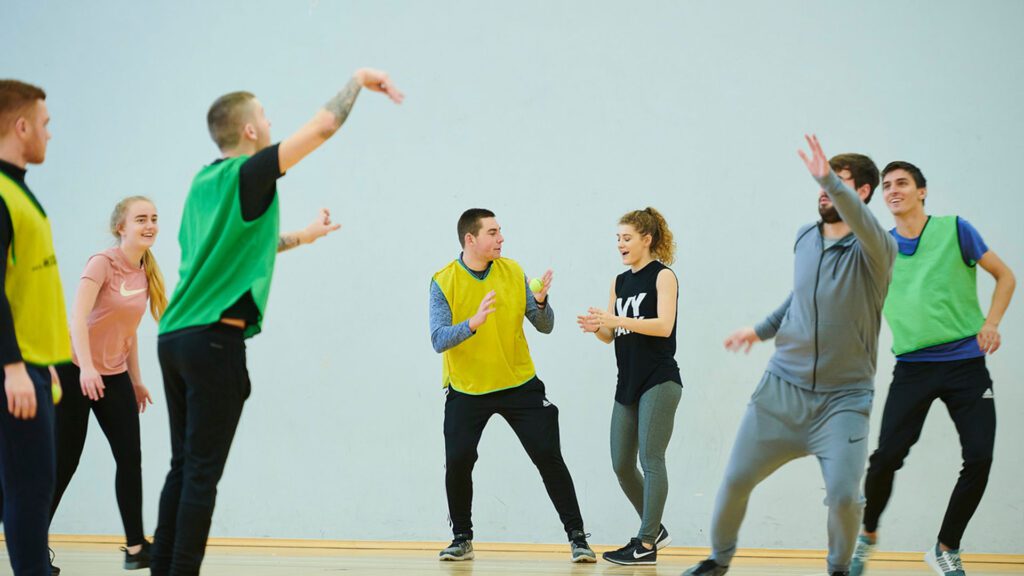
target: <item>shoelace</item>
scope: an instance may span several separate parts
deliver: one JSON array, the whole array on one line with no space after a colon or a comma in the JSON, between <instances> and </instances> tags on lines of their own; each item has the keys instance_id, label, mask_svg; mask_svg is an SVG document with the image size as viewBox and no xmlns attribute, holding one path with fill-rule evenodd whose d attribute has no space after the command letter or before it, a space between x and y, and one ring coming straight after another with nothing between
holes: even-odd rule
<instances>
[{"instance_id":1,"label":"shoelace","mask_svg":"<svg viewBox=\"0 0 1024 576\"><path fill-rule=\"evenodd\" d=\"M940 550L937 556L937 563L944 572L963 571L963 567L959 551L942 551Z\"/></svg>"},{"instance_id":2,"label":"shoelace","mask_svg":"<svg viewBox=\"0 0 1024 576\"><path fill-rule=\"evenodd\" d=\"M867 560L874 545L863 540L858 539L854 552L853 559L862 561Z\"/></svg>"},{"instance_id":3,"label":"shoelace","mask_svg":"<svg viewBox=\"0 0 1024 576\"><path fill-rule=\"evenodd\" d=\"M574 538L571 541L578 547L589 547L587 540L591 535L590 533L582 533L580 534L576 534Z\"/></svg>"}]
</instances>

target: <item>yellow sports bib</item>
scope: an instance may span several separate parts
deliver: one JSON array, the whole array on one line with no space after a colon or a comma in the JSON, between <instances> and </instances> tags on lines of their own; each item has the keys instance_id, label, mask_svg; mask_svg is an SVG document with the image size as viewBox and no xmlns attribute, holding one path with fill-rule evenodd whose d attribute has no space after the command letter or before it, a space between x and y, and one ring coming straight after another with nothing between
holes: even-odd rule
<instances>
[{"instance_id":1,"label":"yellow sports bib","mask_svg":"<svg viewBox=\"0 0 1024 576\"><path fill-rule=\"evenodd\" d=\"M459 324L475 315L483 298L492 290L496 293L496 309L471 337L443 353L443 384L463 393L477 395L489 393L522 385L536 375L523 329L526 307L526 292L524 271L515 261L501 257L493 262L485 278L479 279L466 269L460 260L456 260L434 275L434 279L447 300L452 312L452 325Z\"/></svg>"},{"instance_id":2,"label":"yellow sports bib","mask_svg":"<svg viewBox=\"0 0 1024 576\"><path fill-rule=\"evenodd\" d=\"M5 203L11 218L13 233L6 260L6 273L5 290L14 321L15 332L23 360L28 363L45 366L71 361L71 344L63 292L54 251L50 224L46 216L18 184L0 172L0 197Z\"/></svg>"}]
</instances>

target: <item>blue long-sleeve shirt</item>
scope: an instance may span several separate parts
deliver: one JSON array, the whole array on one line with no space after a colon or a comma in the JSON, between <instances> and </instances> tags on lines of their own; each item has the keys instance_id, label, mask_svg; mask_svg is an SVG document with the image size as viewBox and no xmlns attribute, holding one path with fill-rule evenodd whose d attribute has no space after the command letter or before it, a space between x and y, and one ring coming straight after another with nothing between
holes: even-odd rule
<instances>
[{"instance_id":1,"label":"blue long-sleeve shirt","mask_svg":"<svg viewBox=\"0 0 1024 576\"><path fill-rule=\"evenodd\" d=\"M441 353L458 345L475 334L469 327L469 319L453 325L451 306L436 282L432 280L430 290L429 310L430 314L430 326L432 346L437 353ZM552 332L554 325L554 314L547 298L544 305L538 305L529 288L528 281L524 274L524 288L527 294L525 316L539 332L547 334ZM478 278L483 279L489 270L490 264L487 269L482 272L470 270Z\"/></svg>"}]
</instances>

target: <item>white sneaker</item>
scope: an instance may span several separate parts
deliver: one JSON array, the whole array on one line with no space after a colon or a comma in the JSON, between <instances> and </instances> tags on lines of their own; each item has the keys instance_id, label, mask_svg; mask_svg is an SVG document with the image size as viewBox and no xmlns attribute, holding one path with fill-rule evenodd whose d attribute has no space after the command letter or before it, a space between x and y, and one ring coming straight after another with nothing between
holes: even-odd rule
<instances>
[{"instance_id":1,"label":"white sneaker","mask_svg":"<svg viewBox=\"0 0 1024 576\"><path fill-rule=\"evenodd\" d=\"M866 573L866 566L870 557L873 553L875 547L875 543L870 541L866 536L860 535L857 540L856 546L853 555L849 574L852 576L861 576Z\"/></svg>"},{"instance_id":2,"label":"white sneaker","mask_svg":"<svg viewBox=\"0 0 1024 576\"><path fill-rule=\"evenodd\" d=\"M924 558L927 564L933 569L935 573L944 576L966 576L961 560L959 550L942 551L938 543L935 546L927 551Z\"/></svg>"}]
</instances>

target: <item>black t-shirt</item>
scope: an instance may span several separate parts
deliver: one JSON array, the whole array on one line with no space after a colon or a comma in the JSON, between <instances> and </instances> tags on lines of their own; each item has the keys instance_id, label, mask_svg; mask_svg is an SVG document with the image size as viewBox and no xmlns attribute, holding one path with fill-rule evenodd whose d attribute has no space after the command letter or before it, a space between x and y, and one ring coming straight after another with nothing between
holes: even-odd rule
<instances>
[{"instance_id":1,"label":"black t-shirt","mask_svg":"<svg viewBox=\"0 0 1024 576\"><path fill-rule=\"evenodd\" d=\"M681 383L680 373L674 357L676 349L676 326L674 322L671 334L668 338L638 334L619 328L615 334L615 348L618 367L618 377L615 400L624 405L635 404L648 389L668 381ZM637 272L628 270L618 276L615 283L616 315L637 319L657 318L657 306L658 298L656 282L660 272L669 268L659 261L653 261Z\"/></svg>"},{"instance_id":2,"label":"black t-shirt","mask_svg":"<svg viewBox=\"0 0 1024 576\"><path fill-rule=\"evenodd\" d=\"M276 182L282 176L279 159L278 143L258 151L241 165L239 176L239 186L240 202L243 219L247 222L253 221L264 215L276 196ZM245 320L249 325L259 321L259 312L250 291L246 293L221 314L223 318L232 318ZM225 159L218 159L215 164Z\"/></svg>"}]
</instances>

